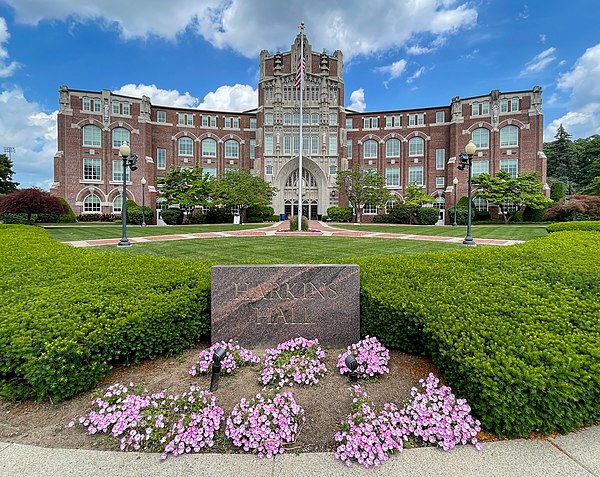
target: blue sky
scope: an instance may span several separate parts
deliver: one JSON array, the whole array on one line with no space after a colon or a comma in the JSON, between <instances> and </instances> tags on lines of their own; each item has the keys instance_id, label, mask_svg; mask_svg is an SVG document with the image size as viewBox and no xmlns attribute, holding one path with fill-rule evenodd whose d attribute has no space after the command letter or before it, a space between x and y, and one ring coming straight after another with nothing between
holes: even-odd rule
<instances>
[{"instance_id":1,"label":"blue sky","mask_svg":"<svg viewBox=\"0 0 600 477\"><path fill-rule=\"evenodd\" d=\"M466 97L485 94L494 89L504 91L527 90L538 84L544 88L545 140L551 140L560 122L576 138L600 133L600 30L597 24L598 0L576 0L568 4L554 0L509 1L503 0L395 0L287 0L0 0L0 151L14 146L15 179L24 187L35 185L48 189L53 179L53 157L56 151L56 116L59 85L65 84L74 89L94 90L109 89L134 96L149 95L156 104L224 110L243 110L255 107L259 51L289 50L302 20L314 51L341 49L344 54L345 105L357 110L376 111L447 105L454 96Z\"/></svg>"}]
</instances>

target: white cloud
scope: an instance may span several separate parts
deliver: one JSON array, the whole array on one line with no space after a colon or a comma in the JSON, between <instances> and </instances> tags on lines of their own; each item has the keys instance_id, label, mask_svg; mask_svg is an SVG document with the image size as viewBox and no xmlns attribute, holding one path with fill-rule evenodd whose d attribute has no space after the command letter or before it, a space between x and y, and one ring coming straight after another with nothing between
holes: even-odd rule
<instances>
[{"instance_id":1,"label":"white cloud","mask_svg":"<svg viewBox=\"0 0 600 477\"><path fill-rule=\"evenodd\" d=\"M406 50L407 54L412 55L420 55L429 53L434 51L436 49L432 48L424 47L417 45L411 45L406 48Z\"/></svg>"},{"instance_id":2,"label":"white cloud","mask_svg":"<svg viewBox=\"0 0 600 477\"><path fill-rule=\"evenodd\" d=\"M236 84L233 86L224 85L219 87L216 91L208 93L204 98L203 102L198 105L198 109L205 109L221 111L243 111L253 109L258 106L258 90L249 85Z\"/></svg>"},{"instance_id":3,"label":"white cloud","mask_svg":"<svg viewBox=\"0 0 600 477\"><path fill-rule=\"evenodd\" d=\"M8 63L9 54L7 49L5 45L8 41L10 37L5 19L2 17L0 17L0 78L5 78L11 76L18 67L18 63L13 61Z\"/></svg>"},{"instance_id":4,"label":"white cloud","mask_svg":"<svg viewBox=\"0 0 600 477\"><path fill-rule=\"evenodd\" d=\"M582 137L588 137L595 134L600 134L600 104L596 103L589 105L581 111L570 111L561 117L554 120L545 127L544 134L544 142L553 141L558 128L561 124L574 139Z\"/></svg>"},{"instance_id":5,"label":"white cloud","mask_svg":"<svg viewBox=\"0 0 600 477\"><path fill-rule=\"evenodd\" d=\"M348 109L354 110L359 112L363 112L366 108L366 104L365 100L364 89L360 88L352 92L350 96L351 103Z\"/></svg>"},{"instance_id":6,"label":"white cloud","mask_svg":"<svg viewBox=\"0 0 600 477\"><path fill-rule=\"evenodd\" d=\"M520 76L523 76L531 74L538 73L542 71L552 62L556 59L555 53L557 48L552 47L543 51L537 55L531 60L527 63L524 69L520 72Z\"/></svg>"},{"instance_id":7,"label":"white cloud","mask_svg":"<svg viewBox=\"0 0 600 477\"><path fill-rule=\"evenodd\" d=\"M340 48L348 60L357 55L368 55L405 45L415 34L430 33L437 37L439 43L445 37L476 24L478 11L468 3L459 4L455 1L441 0L421 0L417 2L390 2L386 0L331 0L327 2L316 0L288 0L282 9L280 0L264 0L252 2L241 0L173 0L166 2L159 0L130 0L126 2L119 0L56 0L44 2L39 0L5 0L14 10L18 21L33 24L46 20L60 20L84 23L95 23L107 28L117 28L124 38L145 38L152 36L174 39L187 29L195 31L217 48L229 48L249 58L255 58L262 47L274 50L278 47L289 48L291 32L296 32L299 19L305 20L307 36L316 50Z\"/></svg>"},{"instance_id":8,"label":"white cloud","mask_svg":"<svg viewBox=\"0 0 600 477\"><path fill-rule=\"evenodd\" d=\"M539 39L540 43L544 44L546 42L547 38L548 37L544 34L540 34L539 37Z\"/></svg>"},{"instance_id":9,"label":"white cloud","mask_svg":"<svg viewBox=\"0 0 600 477\"><path fill-rule=\"evenodd\" d=\"M10 142L4 143L2 147L14 147L15 151L12 155L15 173L13 180L20 183L20 187L28 187L35 185L47 190L52 183L53 175L53 157L56 152L57 136L57 111L50 113L43 112L38 104L28 101L20 88L16 88L0 91L0 138L9 138Z\"/></svg>"},{"instance_id":10,"label":"white cloud","mask_svg":"<svg viewBox=\"0 0 600 477\"><path fill-rule=\"evenodd\" d=\"M401 74L405 71L407 63L405 59L401 59L388 65L375 68L375 71L388 75L387 81L384 81L384 85L387 87L388 82L401 76Z\"/></svg>"},{"instance_id":11,"label":"white cloud","mask_svg":"<svg viewBox=\"0 0 600 477\"><path fill-rule=\"evenodd\" d=\"M426 68L425 67L421 67L412 75L405 81L410 84L411 83L415 80L419 78L426 70Z\"/></svg>"},{"instance_id":12,"label":"white cloud","mask_svg":"<svg viewBox=\"0 0 600 477\"><path fill-rule=\"evenodd\" d=\"M114 92L115 94L119 94L141 98L143 96L148 96L150 99L153 105L161 105L166 106L188 108L195 107L198 102L198 98L191 96L189 92L182 94L175 90L168 90L157 88L154 84L150 85L138 84L126 84Z\"/></svg>"}]
</instances>

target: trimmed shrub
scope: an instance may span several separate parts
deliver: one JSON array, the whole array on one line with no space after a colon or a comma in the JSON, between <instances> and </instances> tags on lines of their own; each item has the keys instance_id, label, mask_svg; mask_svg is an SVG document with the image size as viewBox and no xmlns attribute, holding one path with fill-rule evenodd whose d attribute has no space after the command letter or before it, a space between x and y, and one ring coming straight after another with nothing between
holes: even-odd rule
<instances>
[{"instance_id":1,"label":"trimmed shrub","mask_svg":"<svg viewBox=\"0 0 600 477\"><path fill-rule=\"evenodd\" d=\"M179 225L183 223L183 212L179 209L164 209L161 213L162 220L168 225Z\"/></svg>"},{"instance_id":2,"label":"trimmed shrub","mask_svg":"<svg viewBox=\"0 0 600 477\"><path fill-rule=\"evenodd\" d=\"M375 215L373 218L373 223L394 223L394 221L390 214L378 214L380 215Z\"/></svg>"},{"instance_id":3,"label":"trimmed shrub","mask_svg":"<svg viewBox=\"0 0 600 477\"><path fill-rule=\"evenodd\" d=\"M274 215L274 209L269 206L251 206L247 208L246 214L248 218L252 217L260 219L258 222L266 221L272 216ZM249 218L247 222L252 222Z\"/></svg>"},{"instance_id":4,"label":"trimmed shrub","mask_svg":"<svg viewBox=\"0 0 600 477\"><path fill-rule=\"evenodd\" d=\"M276 222L280 221L280 216L278 215L273 215L267 219L266 220L266 221L271 222Z\"/></svg>"},{"instance_id":5,"label":"trimmed shrub","mask_svg":"<svg viewBox=\"0 0 600 477\"><path fill-rule=\"evenodd\" d=\"M28 225L29 223L28 219L27 214L21 213L5 213L0 215L0 221L6 224L17 224Z\"/></svg>"},{"instance_id":6,"label":"trimmed shrub","mask_svg":"<svg viewBox=\"0 0 600 477\"><path fill-rule=\"evenodd\" d=\"M205 223L206 219L206 215L203 211L198 209L199 210L193 210L188 216L188 220L190 224L201 224Z\"/></svg>"},{"instance_id":7,"label":"trimmed shrub","mask_svg":"<svg viewBox=\"0 0 600 477\"><path fill-rule=\"evenodd\" d=\"M548 233L556 232L569 231L593 231L600 232L600 221L577 221L575 222L563 222L555 223L551 224L546 227Z\"/></svg>"},{"instance_id":8,"label":"trimmed shrub","mask_svg":"<svg viewBox=\"0 0 600 477\"><path fill-rule=\"evenodd\" d=\"M412 223L412 218L416 212L416 206L412 205L400 204L396 204L390 211L389 215L393 223L410 224Z\"/></svg>"},{"instance_id":9,"label":"trimmed shrub","mask_svg":"<svg viewBox=\"0 0 600 477\"><path fill-rule=\"evenodd\" d=\"M353 216L352 207L331 207L327 209L327 214L329 218L333 221L338 222L351 222Z\"/></svg>"},{"instance_id":10,"label":"trimmed shrub","mask_svg":"<svg viewBox=\"0 0 600 477\"><path fill-rule=\"evenodd\" d=\"M233 216L231 212L230 208L220 207L215 207L210 209L206 213L206 218L205 223L209 224L224 223L233 223Z\"/></svg>"},{"instance_id":11,"label":"trimmed shrub","mask_svg":"<svg viewBox=\"0 0 600 477\"><path fill-rule=\"evenodd\" d=\"M298 216L295 216L290 219L290 231L297 231L298 229ZM309 229L308 221L307 217L303 216L302 217L301 226L301 230L304 231L308 231Z\"/></svg>"},{"instance_id":12,"label":"trimmed shrub","mask_svg":"<svg viewBox=\"0 0 600 477\"><path fill-rule=\"evenodd\" d=\"M121 219L121 214L97 214L82 214L77 216L77 222L113 222Z\"/></svg>"},{"instance_id":13,"label":"trimmed shrub","mask_svg":"<svg viewBox=\"0 0 600 477\"><path fill-rule=\"evenodd\" d=\"M11 398L28 398L61 400L93 387L117 363L129 364L164 353L174 353L193 345L210 330L210 266L192 261L133 256L74 248L51 240L42 228L3 224L0 228L0 274L3 278L0 291L0 395Z\"/></svg>"},{"instance_id":14,"label":"trimmed shrub","mask_svg":"<svg viewBox=\"0 0 600 477\"><path fill-rule=\"evenodd\" d=\"M467 225L468 221L468 207L462 207L456 206L457 224L460 225ZM448 209L448 216L453 223L454 217L454 207ZM475 217L475 211L476 210L472 209L472 221Z\"/></svg>"},{"instance_id":15,"label":"trimmed shrub","mask_svg":"<svg viewBox=\"0 0 600 477\"><path fill-rule=\"evenodd\" d=\"M399 348L406 352L430 355L456 393L467 399L485 429L498 435L526 436L533 432L566 432L600 421L600 364L598 343L600 339L600 263L596 258L600 253L600 242L593 232L564 232L507 248L479 248L466 251L419 255L419 261L408 255L354 260L361 266L361 334L376 336L385 346Z\"/></svg>"},{"instance_id":16,"label":"trimmed shrub","mask_svg":"<svg viewBox=\"0 0 600 477\"><path fill-rule=\"evenodd\" d=\"M485 210L475 210L475 221L487 221L491 220L491 215L489 211ZM466 209L465 212L466 215L465 220L465 225L466 223L466 217L468 217L468 209Z\"/></svg>"},{"instance_id":17,"label":"trimmed shrub","mask_svg":"<svg viewBox=\"0 0 600 477\"><path fill-rule=\"evenodd\" d=\"M439 217L439 209L432 207L419 207L417 210L417 219L420 225L434 225L438 221Z\"/></svg>"},{"instance_id":18,"label":"trimmed shrub","mask_svg":"<svg viewBox=\"0 0 600 477\"><path fill-rule=\"evenodd\" d=\"M542 222L545 214L546 209L542 208L535 209L528 206L523 210L523 221L528 222Z\"/></svg>"},{"instance_id":19,"label":"trimmed shrub","mask_svg":"<svg viewBox=\"0 0 600 477\"><path fill-rule=\"evenodd\" d=\"M144 207L142 210L142 207L135 206L130 209L127 209L127 224L142 225L142 215L145 215L145 224L150 224L153 217L153 213L151 207Z\"/></svg>"}]
</instances>

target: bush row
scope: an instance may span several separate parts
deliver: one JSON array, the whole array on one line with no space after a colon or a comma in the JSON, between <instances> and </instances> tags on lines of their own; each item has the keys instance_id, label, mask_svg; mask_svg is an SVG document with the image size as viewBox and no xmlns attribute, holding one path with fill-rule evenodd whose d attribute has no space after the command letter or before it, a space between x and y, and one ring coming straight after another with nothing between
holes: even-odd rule
<instances>
[{"instance_id":1,"label":"bush row","mask_svg":"<svg viewBox=\"0 0 600 477\"><path fill-rule=\"evenodd\" d=\"M600 421L600 263L595 259L600 253L600 241L591 232L570 232L557 234L509 248L477 249L446 253L358 260L361 267L361 319L363 335L376 335L385 345L413 353L429 354L458 394L467 398L485 428L499 435L523 436L533 432L568 431Z\"/></svg>"},{"instance_id":2,"label":"bush row","mask_svg":"<svg viewBox=\"0 0 600 477\"><path fill-rule=\"evenodd\" d=\"M550 224L546 228L549 233L563 231L596 231L596 232L600 231L600 221L577 221L573 222L562 222Z\"/></svg>"},{"instance_id":3,"label":"bush row","mask_svg":"<svg viewBox=\"0 0 600 477\"><path fill-rule=\"evenodd\" d=\"M24 397L62 399L92 387L117 363L131 363L166 352L176 352L192 345L210 330L210 268L206 265L187 261L131 256L109 252L75 249L51 240L44 229L15 225L1 225L0 233L0 324L0 394L12 398Z\"/></svg>"}]
</instances>

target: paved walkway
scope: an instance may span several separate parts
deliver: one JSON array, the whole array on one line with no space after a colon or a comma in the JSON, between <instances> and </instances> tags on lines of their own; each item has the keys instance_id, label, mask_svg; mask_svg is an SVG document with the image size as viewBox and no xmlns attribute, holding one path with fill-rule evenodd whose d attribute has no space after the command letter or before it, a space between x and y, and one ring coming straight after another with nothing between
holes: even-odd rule
<instances>
[{"instance_id":1,"label":"paved walkway","mask_svg":"<svg viewBox=\"0 0 600 477\"><path fill-rule=\"evenodd\" d=\"M418 477L423 476L460 477L600 477L600 426L594 426L575 433L543 440L527 440L521 439L484 443L483 451L478 451L472 446L460 446L448 452L435 448L408 449L393 456L379 467L366 470L358 466L348 468L329 453L284 454L271 459L258 459L254 455L236 454L191 454L160 461L158 454L132 453L67 449L53 449L0 442L0 475L4 477L41 477L102 476L119 477L141 476L182 477L186 476L203 477L245 477L260 476L268 477L283 476L306 477L311 476L328 477L363 476Z\"/></svg>"},{"instance_id":2,"label":"paved walkway","mask_svg":"<svg viewBox=\"0 0 600 477\"><path fill-rule=\"evenodd\" d=\"M462 243L463 237L415 235L402 233L388 233L341 229L319 221L309 221L310 232L293 232L293 236L313 236L317 235L324 236L361 237L392 239L419 240L452 243ZM129 242L134 243L146 243L151 242L211 238L226 237L281 236L290 235L288 221L278 222L266 227L244 230L182 234L163 235L140 237L130 237ZM75 247L85 247L107 245L116 245L121 238L112 239L102 239L64 242ZM505 246L523 242L518 240L509 240L476 238L477 243L483 245L494 245Z\"/></svg>"}]
</instances>

